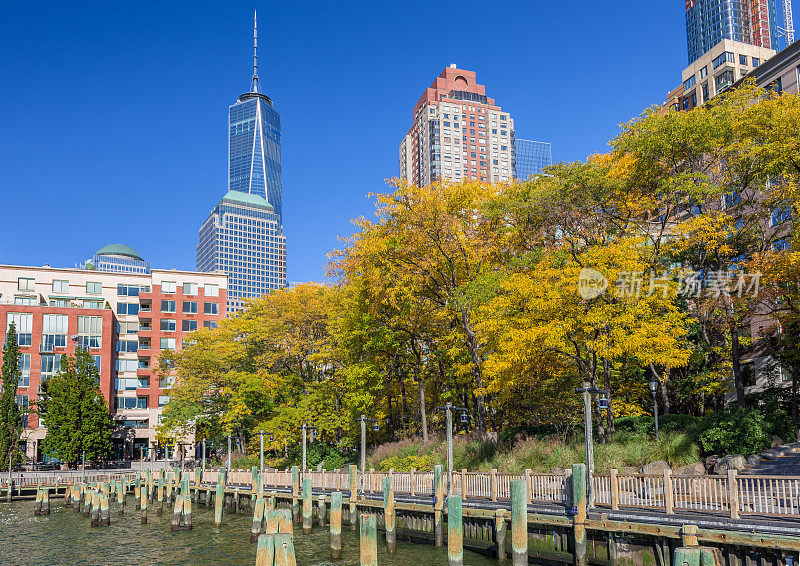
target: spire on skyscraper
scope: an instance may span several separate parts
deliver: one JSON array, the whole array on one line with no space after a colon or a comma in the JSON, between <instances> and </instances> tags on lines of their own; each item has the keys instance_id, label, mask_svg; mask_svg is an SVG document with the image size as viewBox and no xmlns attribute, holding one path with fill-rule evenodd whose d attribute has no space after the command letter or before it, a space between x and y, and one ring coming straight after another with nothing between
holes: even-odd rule
<instances>
[{"instance_id":1,"label":"spire on skyscraper","mask_svg":"<svg viewBox=\"0 0 800 566\"><path fill-rule=\"evenodd\" d=\"M253 58L253 74L252 79L251 92L259 93L258 65L257 58L257 14L254 9L254 15Z\"/></svg>"}]
</instances>

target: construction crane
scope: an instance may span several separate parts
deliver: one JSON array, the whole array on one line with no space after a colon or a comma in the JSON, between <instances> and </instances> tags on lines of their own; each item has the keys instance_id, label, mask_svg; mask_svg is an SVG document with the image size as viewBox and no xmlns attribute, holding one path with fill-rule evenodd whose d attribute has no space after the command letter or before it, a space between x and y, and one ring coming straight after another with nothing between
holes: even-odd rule
<instances>
[{"instance_id":1,"label":"construction crane","mask_svg":"<svg viewBox=\"0 0 800 566\"><path fill-rule=\"evenodd\" d=\"M783 20L783 27L779 28L780 34L786 38L786 45L787 47L794 42L794 33L792 9L791 0L782 0Z\"/></svg>"}]
</instances>

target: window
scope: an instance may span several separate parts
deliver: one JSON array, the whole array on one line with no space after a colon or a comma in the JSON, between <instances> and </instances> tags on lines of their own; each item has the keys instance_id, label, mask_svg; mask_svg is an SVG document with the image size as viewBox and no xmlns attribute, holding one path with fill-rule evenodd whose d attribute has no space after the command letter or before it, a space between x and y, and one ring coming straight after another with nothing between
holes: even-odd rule
<instances>
[{"instance_id":1,"label":"window","mask_svg":"<svg viewBox=\"0 0 800 566\"><path fill-rule=\"evenodd\" d=\"M176 321L173 319L161 319L160 327L161 331L176 331Z\"/></svg>"},{"instance_id":2,"label":"window","mask_svg":"<svg viewBox=\"0 0 800 566\"><path fill-rule=\"evenodd\" d=\"M696 82L696 78L694 74L691 77L684 82L684 89L688 90L690 88L694 86Z\"/></svg>"},{"instance_id":3,"label":"window","mask_svg":"<svg viewBox=\"0 0 800 566\"><path fill-rule=\"evenodd\" d=\"M138 388L147 389L149 388L150 384L150 382L149 377L139 377L138 380Z\"/></svg>"},{"instance_id":4,"label":"window","mask_svg":"<svg viewBox=\"0 0 800 566\"><path fill-rule=\"evenodd\" d=\"M219 296L219 285L211 284L205 284L204 287L204 292L205 296Z\"/></svg>"},{"instance_id":5,"label":"window","mask_svg":"<svg viewBox=\"0 0 800 566\"><path fill-rule=\"evenodd\" d=\"M773 244L773 251L778 252L789 250L791 247L791 238L787 236L776 240Z\"/></svg>"},{"instance_id":6,"label":"window","mask_svg":"<svg viewBox=\"0 0 800 566\"><path fill-rule=\"evenodd\" d=\"M23 394L21 395L17 395L16 399L16 403L19 408L23 410L27 408L29 405L29 395L27 394Z\"/></svg>"},{"instance_id":7,"label":"window","mask_svg":"<svg viewBox=\"0 0 800 566\"><path fill-rule=\"evenodd\" d=\"M198 291L198 287L197 283L184 283L183 286L183 293L186 295L196 295Z\"/></svg>"},{"instance_id":8,"label":"window","mask_svg":"<svg viewBox=\"0 0 800 566\"><path fill-rule=\"evenodd\" d=\"M103 307L102 301L84 300L83 303L83 308L102 309Z\"/></svg>"},{"instance_id":9,"label":"window","mask_svg":"<svg viewBox=\"0 0 800 566\"><path fill-rule=\"evenodd\" d=\"M213 329L217 328L218 324L217 321L204 321L203 326L207 329Z\"/></svg>"},{"instance_id":10,"label":"window","mask_svg":"<svg viewBox=\"0 0 800 566\"><path fill-rule=\"evenodd\" d=\"M86 293L93 295L98 295L102 293L102 284L99 282L86 282Z\"/></svg>"},{"instance_id":11,"label":"window","mask_svg":"<svg viewBox=\"0 0 800 566\"><path fill-rule=\"evenodd\" d=\"M137 321L119 322L117 324L117 334L136 334L139 330L139 324L138 319Z\"/></svg>"},{"instance_id":12,"label":"window","mask_svg":"<svg viewBox=\"0 0 800 566\"><path fill-rule=\"evenodd\" d=\"M216 303L210 303L206 302L205 304L204 302L204 314L211 314L215 315L218 314L218 304Z\"/></svg>"},{"instance_id":13,"label":"window","mask_svg":"<svg viewBox=\"0 0 800 566\"><path fill-rule=\"evenodd\" d=\"M138 365L138 360L122 359L116 359L116 372L133 372L137 371Z\"/></svg>"},{"instance_id":14,"label":"window","mask_svg":"<svg viewBox=\"0 0 800 566\"><path fill-rule=\"evenodd\" d=\"M193 314L197 314L198 303L195 301L183 301L182 310L183 313Z\"/></svg>"},{"instance_id":15,"label":"window","mask_svg":"<svg viewBox=\"0 0 800 566\"><path fill-rule=\"evenodd\" d=\"M34 289L34 278L18 278L18 290L22 290L33 291Z\"/></svg>"},{"instance_id":16,"label":"window","mask_svg":"<svg viewBox=\"0 0 800 566\"><path fill-rule=\"evenodd\" d=\"M177 293L177 286L176 282L172 281L162 281L161 285L161 289L162 293Z\"/></svg>"},{"instance_id":17,"label":"window","mask_svg":"<svg viewBox=\"0 0 800 566\"><path fill-rule=\"evenodd\" d=\"M99 374L101 370L101 356L99 355L91 355L91 356L98 371L98 377L99 379Z\"/></svg>"},{"instance_id":18,"label":"window","mask_svg":"<svg viewBox=\"0 0 800 566\"><path fill-rule=\"evenodd\" d=\"M715 77L715 83L716 89L718 93L728 88L734 81L734 75L732 70L728 70Z\"/></svg>"},{"instance_id":19,"label":"window","mask_svg":"<svg viewBox=\"0 0 800 566\"><path fill-rule=\"evenodd\" d=\"M43 354L41 357L41 378L44 380L56 373L60 370L61 354Z\"/></svg>"},{"instance_id":20,"label":"window","mask_svg":"<svg viewBox=\"0 0 800 566\"><path fill-rule=\"evenodd\" d=\"M754 68L759 66L760 64L760 59L755 57L753 57L752 60L752 65Z\"/></svg>"},{"instance_id":21,"label":"window","mask_svg":"<svg viewBox=\"0 0 800 566\"><path fill-rule=\"evenodd\" d=\"M739 57L739 61L740 65L745 65L749 64L747 62L748 60L746 55L741 55L740 53Z\"/></svg>"},{"instance_id":22,"label":"window","mask_svg":"<svg viewBox=\"0 0 800 566\"><path fill-rule=\"evenodd\" d=\"M53 280L52 287L52 293L69 293L69 282L66 280Z\"/></svg>"},{"instance_id":23,"label":"window","mask_svg":"<svg viewBox=\"0 0 800 566\"><path fill-rule=\"evenodd\" d=\"M115 378L115 389L119 391L129 391L136 390L138 385L138 378L134 377L129 377L125 378Z\"/></svg>"},{"instance_id":24,"label":"window","mask_svg":"<svg viewBox=\"0 0 800 566\"><path fill-rule=\"evenodd\" d=\"M116 343L116 352L123 352L136 353L138 349L138 342L135 340L118 340Z\"/></svg>"},{"instance_id":25,"label":"window","mask_svg":"<svg viewBox=\"0 0 800 566\"><path fill-rule=\"evenodd\" d=\"M144 409L148 408L148 398L146 397L137 397L137 401L136 408L139 409Z\"/></svg>"},{"instance_id":26,"label":"window","mask_svg":"<svg viewBox=\"0 0 800 566\"><path fill-rule=\"evenodd\" d=\"M175 379L175 375L167 375L159 379L159 389L168 389L174 386Z\"/></svg>"},{"instance_id":27,"label":"window","mask_svg":"<svg viewBox=\"0 0 800 566\"><path fill-rule=\"evenodd\" d=\"M187 332L193 331L197 330L197 320L183 320L182 323L182 331Z\"/></svg>"},{"instance_id":28,"label":"window","mask_svg":"<svg viewBox=\"0 0 800 566\"><path fill-rule=\"evenodd\" d=\"M699 72L701 80L705 78L707 76L708 72L707 66L702 67Z\"/></svg>"},{"instance_id":29,"label":"window","mask_svg":"<svg viewBox=\"0 0 800 566\"><path fill-rule=\"evenodd\" d=\"M733 63L734 61L734 53L726 51L714 59L712 63L713 68L716 69L722 65L728 62Z\"/></svg>"},{"instance_id":30,"label":"window","mask_svg":"<svg viewBox=\"0 0 800 566\"><path fill-rule=\"evenodd\" d=\"M137 315L139 311L139 303L117 303L117 314L122 315Z\"/></svg>"},{"instance_id":31,"label":"window","mask_svg":"<svg viewBox=\"0 0 800 566\"><path fill-rule=\"evenodd\" d=\"M67 315L43 314L43 321L42 351L51 351L55 347L66 348L66 343L68 328L68 319Z\"/></svg>"},{"instance_id":32,"label":"window","mask_svg":"<svg viewBox=\"0 0 800 566\"><path fill-rule=\"evenodd\" d=\"M97 348L101 347L102 326L102 317L96 316L78 316L78 340L77 347L85 349L92 348Z\"/></svg>"},{"instance_id":33,"label":"window","mask_svg":"<svg viewBox=\"0 0 800 566\"><path fill-rule=\"evenodd\" d=\"M776 209L772 211L771 220L771 227L774 227L780 224L785 222L791 218L791 212L789 207L783 207L785 208Z\"/></svg>"},{"instance_id":34,"label":"window","mask_svg":"<svg viewBox=\"0 0 800 566\"><path fill-rule=\"evenodd\" d=\"M168 312L172 313L176 312L176 300L161 300L161 312Z\"/></svg>"},{"instance_id":35,"label":"window","mask_svg":"<svg viewBox=\"0 0 800 566\"><path fill-rule=\"evenodd\" d=\"M7 312L7 333L9 327L14 323L17 334L17 341L19 346L30 346L31 342L33 315L32 313L25 313Z\"/></svg>"},{"instance_id":36,"label":"window","mask_svg":"<svg viewBox=\"0 0 800 566\"><path fill-rule=\"evenodd\" d=\"M782 93L782 79L779 77L765 88L772 91L778 94Z\"/></svg>"},{"instance_id":37,"label":"window","mask_svg":"<svg viewBox=\"0 0 800 566\"><path fill-rule=\"evenodd\" d=\"M160 348L163 350L175 350L175 338L165 338L161 337L160 340Z\"/></svg>"},{"instance_id":38,"label":"window","mask_svg":"<svg viewBox=\"0 0 800 566\"><path fill-rule=\"evenodd\" d=\"M116 409L148 409L148 397L115 397L114 404Z\"/></svg>"},{"instance_id":39,"label":"window","mask_svg":"<svg viewBox=\"0 0 800 566\"><path fill-rule=\"evenodd\" d=\"M30 384L30 375L31 353L21 353L19 359L19 364L20 376L18 384L19 387L28 387Z\"/></svg>"},{"instance_id":40,"label":"window","mask_svg":"<svg viewBox=\"0 0 800 566\"><path fill-rule=\"evenodd\" d=\"M150 358L148 357L143 357L138 359L138 369L149 369L150 367Z\"/></svg>"},{"instance_id":41,"label":"window","mask_svg":"<svg viewBox=\"0 0 800 566\"><path fill-rule=\"evenodd\" d=\"M135 297L139 296L140 286L136 285L131 285L119 284L117 287L117 292L118 296L126 296Z\"/></svg>"},{"instance_id":42,"label":"window","mask_svg":"<svg viewBox=\"0 0 800 566\"><path fill-rule=\"evenodd\" d=\"M158 404L159 407L164 407L169 401L169 396L167 395L159 395Z\"/></svg>"},{"instance_id":43,"label":"window","mask_svg":"<svg viewBox=\"0 0 800 566\"><path fill-rule=\"evenodd\" d=\"M27 306L37 306L39 301L34 297L30 297L18 296L14 298L14 305ZM51 306L66 306L66 300L64 300L62 305L53 305L53 303L57 301L51 301Z\"/></svg>"}]
</instances>

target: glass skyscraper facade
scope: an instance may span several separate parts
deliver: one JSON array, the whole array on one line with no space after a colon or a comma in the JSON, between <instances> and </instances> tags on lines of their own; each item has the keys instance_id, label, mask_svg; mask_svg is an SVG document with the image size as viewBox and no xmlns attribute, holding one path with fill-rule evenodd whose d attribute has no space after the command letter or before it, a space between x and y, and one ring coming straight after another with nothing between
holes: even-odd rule
<instances>
[{"instance_id":1,"label":"glass skyscraper facade","mask_svg":"<svg viewBox=\"0 0 800 566\"><path fill-rule=\"evenodd\" d=\"M520 180L526 180L531 176L537 173L544 168L552 164L551 143L527 140L515 138L515 167L516 165L515 177Z\"/></svg>"},{"instance_id":2,"label":"glass skyscraper facade","mask_svg":"<svg viewBox=\"0 0 800 566\"><path fill-rule=\"evenodd\" d=\"M228 313L244 308L246 299L259 297L273 290L286 287L286 248L282 219L281 148L280 116L274 109L271 99L260 92L257 72L256 37L254 25L253 76L251 90L238 98L236 103L229 107L228 137L229 143L228 168L228 191L215 207L200 229L197 250L197 270L202 271L224 271L228 276Z\"/></svg>"},{"instance_id":3,"label":"glass skyscraper facade","mask_svg":"<svg viewBox=\"0 0 800 566\"><path fill-rule=\"evenodd\" d=\"M688 56L689 65L695 61L724 39L727 39L778 50L778 28L776 0L686 0L686 21Z\"/></svg>"}]
</instances>

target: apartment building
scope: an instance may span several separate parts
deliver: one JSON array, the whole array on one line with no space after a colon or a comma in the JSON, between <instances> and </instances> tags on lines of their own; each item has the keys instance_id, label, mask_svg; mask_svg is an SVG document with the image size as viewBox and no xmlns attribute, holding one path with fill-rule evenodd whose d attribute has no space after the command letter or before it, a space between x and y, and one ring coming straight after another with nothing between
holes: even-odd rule
<instances>
[{"instance_id":1,"label":"apartment building","mask_svg":"<svg viewBox=\"0 0 800 566\"><path fill-rule=\"evenodd\" d=\"M79 348L86 349L98 365L101 389L117 426L114 435L116 458L135 458L158 451L163 456L163 448L156 446L156 427L175 377L157 372L159 355L164 350L181 349L197 328L214 328L226 314L227 278L225 274L152 269L147 273L133 273L61 268L0 265L0 318L5 320L3 339L11 323L15 324L22 354L20 362L22 372L18 392L18 404L23 408L32 406L38 398L41 383L59 370L61 354L72 354ZM46 435L46 425L30 414L22 437L28 457L40 461L44 457L38 444ZM117 246L97 253L113 263L113 256L135 251Z\"/></svg>"}]
</instances>

